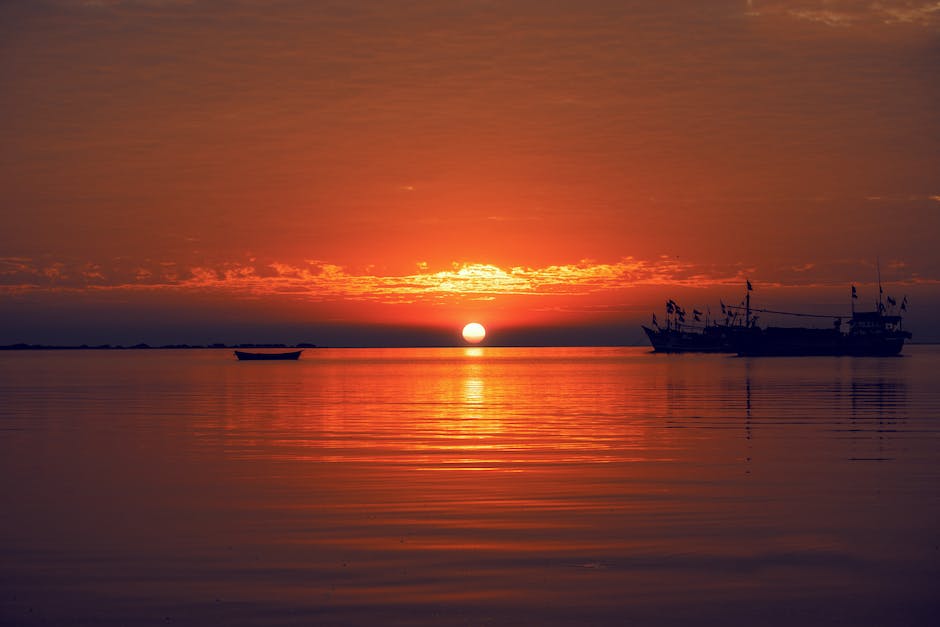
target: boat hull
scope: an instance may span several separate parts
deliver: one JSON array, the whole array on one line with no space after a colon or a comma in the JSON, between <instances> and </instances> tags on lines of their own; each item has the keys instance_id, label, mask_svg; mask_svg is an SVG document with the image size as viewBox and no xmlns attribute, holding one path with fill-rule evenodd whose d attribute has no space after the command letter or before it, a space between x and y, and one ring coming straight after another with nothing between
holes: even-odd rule
<instances>
[{"instance_id":1,"label":"boat hull","mask_svg":"<svg viewBox=\"0 0 940 627\"><path fill-rule=\"evenodd\" d=\"M283 360L298 360L303 350L297 351L278 353L255 353L235 350L234 353L238 360L245 361L260 361Z\"/></svg>"},{"instance_id":2,"label":"boat hull","mask_svg":"<svg viewBox=\"0 0 940 627\"><path fill-rule=\"evenodd\" d=\"M845 334L830 329L784 328L769 327L765 329L753 329L737 336L735 344L738 354L742 356L895 356L901 353L905 339L909 338L910 334L902 331L893 333L857 335Z\"/></svg>"},{"instance_id":3,"label":"boat hull","mask_svg":"<svg viewBox=\"0 0 940 627\"><path fill-rule=\"evenodd\" d=\"M689 352L710 353L731 353L735 352L734 346L731 340L731 334L729 330L718 327L709 327L700 332L678 331L674 329L663 329L655 330L648 327L642 326L655 352L664 353L685 353Z\"/></svg>"}]
</instances>

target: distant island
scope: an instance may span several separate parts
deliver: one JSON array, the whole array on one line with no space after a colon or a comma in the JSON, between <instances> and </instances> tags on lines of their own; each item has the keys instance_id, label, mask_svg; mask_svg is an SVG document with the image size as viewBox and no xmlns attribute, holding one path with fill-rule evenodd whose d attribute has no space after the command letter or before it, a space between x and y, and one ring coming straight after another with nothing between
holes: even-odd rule
<instances>
[{"instance_id":1,"label":"distant island","mask_svg":"<svg viewBox=\"0 0 940 627\"><path fill-rule=\"evenodd\" d=\"M154 346L144 343L129 346L108 344L96 345L83 344L76 346L32 344L20 343L0 346L0 350L132 350L150 349L155 350L178 349L244 349L271 348L276 349L289 348L306 349L319 348L316 344L304 342L292 345L279 343L248 343L230 344L216 343L203 345L185 344L174 344Z\"/></svg>"}]
</instances>

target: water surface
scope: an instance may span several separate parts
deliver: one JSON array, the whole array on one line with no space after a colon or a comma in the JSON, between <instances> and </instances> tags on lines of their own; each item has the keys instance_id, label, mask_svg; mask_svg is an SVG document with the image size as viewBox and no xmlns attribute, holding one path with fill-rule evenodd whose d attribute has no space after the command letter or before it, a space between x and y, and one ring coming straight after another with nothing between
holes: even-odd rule
<instances>
[{"instance_id":1,"label":"water surface","mask_svg":"<svg viewBox=\"0 0 940 627\"><path fill-rule=\"evenodd\" d=\"M937 616L940 560L940 348L913 346L900 358L739 358L720 355L654 355L640 348L307 350L300 362L236 362L229 351L45 351L0 353L0 621L5 624L176 625L423 624L807 624L928 625Z\"/></svg>"}]
</instances>

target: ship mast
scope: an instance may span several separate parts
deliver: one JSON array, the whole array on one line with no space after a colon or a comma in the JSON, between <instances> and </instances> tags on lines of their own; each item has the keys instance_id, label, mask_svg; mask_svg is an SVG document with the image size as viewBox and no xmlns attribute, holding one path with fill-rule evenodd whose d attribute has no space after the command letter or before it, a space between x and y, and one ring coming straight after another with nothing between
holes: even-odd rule
<instances>
[{"instance_id":1,"label":"ship mast","mask_svg":"<svg viewBox=\"0 0 940 627\"><path fill-rule=\"evenodd\" d=\"M746 279L746 313L745 328L750 328L750 319L751 315L750 304L750 291L752 291L752 286L749 280Z\"/></svg>"},{"instance_id":2,"label":"ship mast","mask_svg":"<svg viewBox=\"0 0 940 627\"><path fill-rule=\"evenodd\" d=\"M877 310L880 316L884 311L884 307L882 299L883 295L883 291L882 286L880 268L880 258L876 258L877 277L878 283L878 299Z\"/></svg>"}]
</instances>

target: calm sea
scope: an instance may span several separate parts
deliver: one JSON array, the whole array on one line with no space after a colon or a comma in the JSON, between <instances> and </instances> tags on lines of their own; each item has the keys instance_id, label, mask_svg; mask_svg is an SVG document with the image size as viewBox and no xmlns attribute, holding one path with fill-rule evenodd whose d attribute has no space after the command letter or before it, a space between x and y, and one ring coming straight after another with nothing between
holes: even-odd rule
<instances>
[{"instance_id":1,"label":"calm sea","mask_svg":"<svg viewBox=\"0 0 940 627\"><path fill-rule=\"evenodd\" d=\"M300 362L236 362L229 350L0 352L0 623L29 625L321 625L344 624L929 625L940 619L940 347L910 346L901 358L743 358L707 355L657 356L641 348L308 349Z\"/></svg>"}]
</instances>

